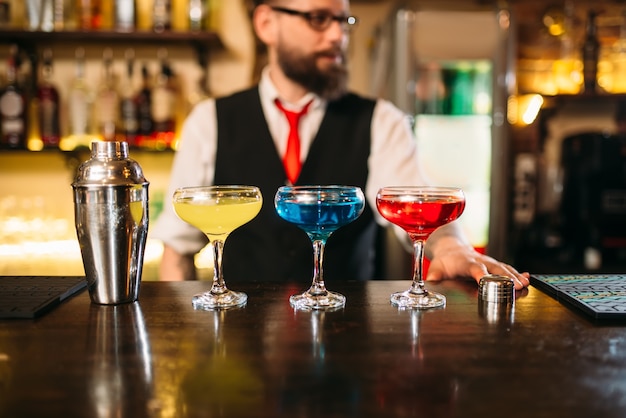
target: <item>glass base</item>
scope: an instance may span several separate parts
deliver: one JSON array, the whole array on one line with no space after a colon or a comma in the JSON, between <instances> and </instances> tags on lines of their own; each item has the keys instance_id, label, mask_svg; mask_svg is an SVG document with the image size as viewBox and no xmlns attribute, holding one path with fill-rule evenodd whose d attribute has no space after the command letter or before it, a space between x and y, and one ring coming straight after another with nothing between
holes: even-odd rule
<instances>
[{"instance_id":1,"label":"glass base","mask_svg":"<svg viewBox=\"0 0 626 418\"><path fill-rule=\"evenodd\" d=\"M301 294L293 295L289 298L291 306L295 309L308 311L317 310L331 310L345 307L346 297L338 292L325 291L323 294L314 294L308 291Z\"/></svg>"},{"instance_id":2,"label":"glass base","mask_svg":"<svg viewBox=\"0 0 626 418\"><path fill-rule=\"evenodd\" d=\"M408 290L406 291L393 293L390 298L392 305L396 306L401 309L429 309L441 307L444 307L446 303L446 297L443 295L435 292L425 291L422 293L415 293Z\"/></svg>"},{"instance_id":3,"label":"glass base","mask_svg":"<svg viewBox=\"0 0 626 418\"><path fill-rule=\"evenodd\" d=\"M225 309L244 306L247 302L247 294L240 292L236 292L228 289L226 292L220 294L209 291L199 294L193 296L192 303L193 308L197 310L214 310Z\"/></svg>"}]
</instances>

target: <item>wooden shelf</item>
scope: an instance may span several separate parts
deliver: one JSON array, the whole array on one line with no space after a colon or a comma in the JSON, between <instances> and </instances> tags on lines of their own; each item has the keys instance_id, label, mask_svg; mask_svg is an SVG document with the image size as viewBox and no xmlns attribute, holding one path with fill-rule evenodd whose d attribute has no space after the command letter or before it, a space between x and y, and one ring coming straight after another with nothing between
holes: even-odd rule
<instances>
[{"instance_id":1,"label":"wooden shelf","mask_svg":"<svg viewBox=\"0 0 626 418\"><path fill-rule=\"evenodd\" d=\"M223 48L223 44L216 33L207 31L187 32L166 31L162 32L144 31L134 31L130 32L114 31L55 31L51 32L35 31L13 30L0 30L0 38L2 43L39 44L51 43L72 42L99 43L97 42L123 42L157 44L162 43L189 43L197 45L202 45L206 47Z\"/></svg>"},{"instance_id":2,"label":"wooden shelf","mask_svg":"<svg viewBox=\"0 0 626 418\"><path fill-rule=\"evenodd\" d=\"M165 31L161 32L147 31L117 31L113 30L91 31L82 30L70 31L54 31L48 32L4 29L0 29L0 44L7 44L14 43L31 52L35 51L38 46L48 46L56 44L78 43L83 44L131 44L136 45L140 44L149 45L186 44L194 48L199 66L203 69L207 67L209 60L208 56L210 50L223 49L224 46L216 32L204 31Z\"/></svg>"}]
</instances>

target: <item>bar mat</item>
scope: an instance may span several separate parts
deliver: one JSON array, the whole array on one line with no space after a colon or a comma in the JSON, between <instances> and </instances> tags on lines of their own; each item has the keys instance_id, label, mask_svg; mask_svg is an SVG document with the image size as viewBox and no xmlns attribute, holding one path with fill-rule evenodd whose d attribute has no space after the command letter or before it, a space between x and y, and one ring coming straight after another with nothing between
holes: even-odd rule
<instances>
[{"instance_id":1,"label":"bar mat","mask_svg":"<svg viewBox=\"0 0 626 418\"><path fill-rule=\"evenodd\" d=\"M592 274L586 275L576 274L568 275L531 275L530 281L532 285L544 291L559 301L567 303L581 310L595 319L626 319L626 274Z\"/></svg>"},{"instance_id":2,"label":"bar mat","mask_svg":"<svg viewBox=\"0 0 626 418\"><path fill-rule=\"evenodd\" d=\"M85 276L0 276L0 318L17 318L32 319L40 316L57 306L63 301L85 289L87 285Z\"/></svg>"}]
</instances>

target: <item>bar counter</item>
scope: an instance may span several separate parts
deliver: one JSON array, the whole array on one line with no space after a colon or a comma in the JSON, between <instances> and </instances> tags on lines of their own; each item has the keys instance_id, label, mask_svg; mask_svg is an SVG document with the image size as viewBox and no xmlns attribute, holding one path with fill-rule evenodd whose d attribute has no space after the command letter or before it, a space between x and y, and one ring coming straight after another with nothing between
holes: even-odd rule
<instances>
[{"instance_id":1,"label":"bar counter","mask_svg":"<svg viewBox=\"0 0 626 418\"><path fill-rule=\"evenodd\" d=\"M303 289L303 285L262 283L232 284L231 288L249 293L246 307L222 311L194 311L190 297L209 288L208 282L143 282L138 303L115 306L94 306L85 291L36 320L0 320L0 417L531 417L606 418L626 416L626 328L620 323L597 323L533 287L517 292L514 309L488 309L478 300L476 283L461 280L429 284L430 288L448 296L446 308L423 312L398 310L389 304L390 292L407 289L410 281L385 281L326 283L329 288L347 295L346 308L332 312L295 312L289 305L288 296Z\"/></svg>"}]
</instances>

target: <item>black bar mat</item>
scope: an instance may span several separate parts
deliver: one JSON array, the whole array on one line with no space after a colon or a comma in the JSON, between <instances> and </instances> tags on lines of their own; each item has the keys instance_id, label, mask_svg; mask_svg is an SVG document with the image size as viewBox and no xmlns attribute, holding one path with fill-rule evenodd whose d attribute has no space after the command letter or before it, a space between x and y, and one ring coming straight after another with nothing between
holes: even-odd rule
<instances>
[{"instance_id":1,"label":"black bar mat","mask_svg":"<svg viewBox=\"0 0 626 418\"><path fill-rule=\"evenodd\" d=\"M17 318L32 319L40 316L57 306L63 301L85 289L87 284L84 276L0 276L0 318Z\"/></svg>"},{"instance_id":2,"label":"black bar mat","mask_svg":"<svg viewBox=\"0 0 626 418\"><path fill-rule=\"evenodd\" d=\"M530 277L532 285L544 291L559 301L565 302L581 310L596 319L626 319L626 274L593 274L547 275L535 274Z\"/></svg>"}]
</instances>

